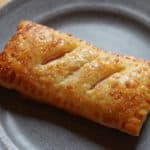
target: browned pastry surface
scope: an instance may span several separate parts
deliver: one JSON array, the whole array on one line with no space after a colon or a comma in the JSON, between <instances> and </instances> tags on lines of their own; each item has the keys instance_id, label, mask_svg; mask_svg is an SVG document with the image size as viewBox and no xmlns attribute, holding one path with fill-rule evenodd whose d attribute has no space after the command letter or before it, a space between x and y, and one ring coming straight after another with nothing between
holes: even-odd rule
<instances>
[{"instance_id":1,"label":"browned pastry surface","mask_svg":"<svg viewBox=\"0 0 150 150\"><path fill-rule=\"evenodd\" d=\"M78 115L83 116L96 122L112 128L115 128L133 135L139 135L140 130L150 108L150 62L139 59L133 57L123 56L98 49L92 45L69 34L63 33L39 24L34 23L30 21L22 21L18 26L15 35L9 40L0 56L0 84L7 88L14 89L36 100L56 106Z\"/></svg>"}]
</instances>

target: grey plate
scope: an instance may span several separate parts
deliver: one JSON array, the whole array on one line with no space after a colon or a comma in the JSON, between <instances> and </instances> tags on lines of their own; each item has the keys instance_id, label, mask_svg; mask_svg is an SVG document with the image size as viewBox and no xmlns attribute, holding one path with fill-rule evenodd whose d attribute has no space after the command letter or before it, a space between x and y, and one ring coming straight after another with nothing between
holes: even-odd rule
<instances>
[{"instance_id":1,"label":"grey plate","mask_svg":"<svg viewBox=\"0 0 150 150\"><path fill-rule=\"evenodd\" d=\"M100 48L134 56L150 59L150 7L149 9L150 2L147 0L130 0L126 1L114 0L75 0L77 1L69 0L47 0L39 1L35 0L29 1L18 0L4 8L4 9L0 11L0 48L2 49L7 40L15 31L16 24L22 19L28 19L36 21L63 31L71 33L92 43ZM150 144L150 120L148 119L144 126L140 137L133 137L112 129L107 128L82 118L73 116L67 113L57 109L25 99L22 96L15 92L0 88L0 146L2 150L8 149L17 150L65 150L135 150L133 149L142 150L149 150Z\"/></svg>"}]
</instances>

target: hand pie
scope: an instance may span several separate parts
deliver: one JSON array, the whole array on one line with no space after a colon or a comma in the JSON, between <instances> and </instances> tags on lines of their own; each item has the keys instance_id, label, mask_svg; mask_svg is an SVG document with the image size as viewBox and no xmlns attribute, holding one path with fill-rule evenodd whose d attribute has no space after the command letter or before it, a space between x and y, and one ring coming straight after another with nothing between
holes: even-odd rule
<instances>
[{"instance_id":1,"label":"hand pie","mask_svg":"<svg viewBox=\"0 0 150 150\"><path fill-rule=\"evenodd\" d=\"M3 51L0 55L0 84L7 88L14 89L36 100L61 108L77 115L83 116L100 124L123 131L134 136L138 136L143 123L150 109L150 62L139 59L133 57L123 56L98 49L92 45L69 34L63 33L39 24L29 21L22 21L18 26L15 35L12 36L6 45Z\"/></svg>"}]
</instances>

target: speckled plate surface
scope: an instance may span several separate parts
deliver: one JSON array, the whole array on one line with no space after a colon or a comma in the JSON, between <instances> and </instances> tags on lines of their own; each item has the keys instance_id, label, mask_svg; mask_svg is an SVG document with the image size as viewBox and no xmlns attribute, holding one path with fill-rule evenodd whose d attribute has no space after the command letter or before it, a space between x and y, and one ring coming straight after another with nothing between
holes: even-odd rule
<instances>
[{"instance_id":1,"label":"speckled plate surface","mask_svg":"<svg viewBox=\"0 0 150 150\"><path fill-rule=\"evenodd\" d=\"M57 0L17 0L0 10L0 48L2 49L8 39L15 31L16 26L20 20L27 19L35 21L75 35L76 36L84 39L92 43L99 48L143 58L150 60L150 1L146 0L126 0L122 1L118 0ZM24 98L16 92L1 88L0 89L0 149L5 150L84 150L149 150L150 144L150 121L149 116L146 122L139 137L133 137L112 129L107 128L82 118L70 115L68 113L46 105L37 103Z\"/></svg>"}]
</instances>

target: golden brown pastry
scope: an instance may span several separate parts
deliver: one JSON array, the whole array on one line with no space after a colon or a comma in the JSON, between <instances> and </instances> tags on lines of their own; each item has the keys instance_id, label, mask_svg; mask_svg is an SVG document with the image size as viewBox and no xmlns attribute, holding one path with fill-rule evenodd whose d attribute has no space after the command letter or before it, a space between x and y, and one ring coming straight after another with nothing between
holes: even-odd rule
<instances>
[{"instance_id":1,"label":"golden brown pastry","mask_svg":"<svg viewBox=\"0 0 150 150\"><path fill-rule=\"evenodd\" d=\"M138 136L143 123L150 108L150 63L133 57L123 56L116 54L103 51L84 41L74 37L72 35L63 33L39 24L34 23L30 21L22 21L18 26L15 35L9 40L0 56L0 84L7 88L14 89L32 98L41 102L47 103L66 110L75 114L85 117L103 125L123 131L129 134Z\"/></svg>"}]
</instances>

